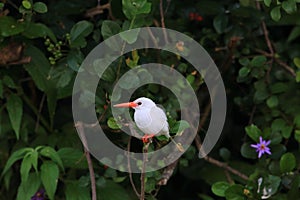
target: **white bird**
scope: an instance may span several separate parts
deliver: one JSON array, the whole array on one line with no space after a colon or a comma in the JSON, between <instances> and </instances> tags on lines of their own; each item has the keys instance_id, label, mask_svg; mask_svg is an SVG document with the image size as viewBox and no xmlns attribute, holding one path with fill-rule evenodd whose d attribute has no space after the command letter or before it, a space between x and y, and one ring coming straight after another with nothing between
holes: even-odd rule
<instances>
[{"instance_id":1,"label":"white bird","mask_svg":"<svg viewBox=\"0 0 300 200\"><path fill-rule=\"evenodd\" d=\"M118 107L120 108L125 107L129 107L134 109L135 110L134 115L134 120L138 128L145 134L142 138L142 140L144 143L148 142L149 138L156 136L164 135L168 138L170 138L169 131L169 126L168 124L166 115L164 111L160 108L150 99L143 97L141 97L132 102L116 104L114 107Z\"/></svg>"}]
</instances>

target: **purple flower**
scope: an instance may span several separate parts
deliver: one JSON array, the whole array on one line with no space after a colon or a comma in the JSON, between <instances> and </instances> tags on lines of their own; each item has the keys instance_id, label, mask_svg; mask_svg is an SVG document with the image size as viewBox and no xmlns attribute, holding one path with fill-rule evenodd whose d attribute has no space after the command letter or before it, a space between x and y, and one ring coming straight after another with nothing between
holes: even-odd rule
<instances>
[{"instance_id":1,"label":"purple flower","mask_svg":"<svg viewBox=\"0 0 300 200\"><path fill-rule=\"evenodd\" d=\"M271 152L269 147L267 146L269 145L271 141L269 140L267 141L262 139L261 135L260 137L260 142L256 144L251 144L251 148L252 147L256 149L256 152L258 152L258 158L260 158L263 154L267 153L267 154L271 155Z\"/></svg>"},{"instance_id":2,"label":"purple flower","mask_svg":"<svg viewBox=\"0 0 300 200\"><path fill-rule=\"evenodd\" d=\"M31 197L31 200L44 200L45 198L45 190L43 189L39 189L35 194L35 195Z\"/></svg>"}]
</instances>

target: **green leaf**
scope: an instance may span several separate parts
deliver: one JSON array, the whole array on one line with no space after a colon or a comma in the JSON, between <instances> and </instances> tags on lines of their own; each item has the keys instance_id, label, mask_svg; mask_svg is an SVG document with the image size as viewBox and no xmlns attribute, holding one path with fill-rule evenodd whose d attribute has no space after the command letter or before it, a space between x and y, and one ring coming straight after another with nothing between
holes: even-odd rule
<instances>
[{"instance_id":1,"label":"green leaf","mask_svg":"<svg viewBox=\"0 0 300 200\"><path fill-rule=\"evenodd\" d=\"M228 22L229 20L227 15L222 13L222 14L217 15L214 19L213 23L214 27L218 34L221 34L225 32L228 25Z\"/></svg>"},{"instance_id":2,"label":"green leaf","mask_svg":"<svg viewBox=\"0 0 300 200\"><path fill-rule=\"evenodd\" d=\"M123 12L127 18L131 20L135 18L137 15L142 14L149 14L151 11L151 3L147 2L147 0L122 0L122 4L123 6L122 8Z\"/></svg>"},{"instance_id":3,"label":"green leaf","mask_svg":"<svg viewBox=\"0 0 300 200\"><path fill-rule=\"evenodd\" d=\"M276 83L271 85L270 87L272 94L276 94L286 92L288 88L288 84L281 82L276 82Z\"/></svg>"},{"instance_id":4,"label":"green leaf","mask_svg":"<svg viewBox=\"0 0 300 200\"><path fill-rule=\"evenodd\" d=\"M224 147L219 150L219 154L222 158L224 161L228 161L230 159L231 153L227 148Z\"/></svg>"},{"instance_id":5,"label":"green leaf","mask_svg":"<svg viewBox=\"0 0 300 200\"><path fill-rule=\"evenodd\" d=\"M100 195L97 196L97 199L114 200L129 200L131 199L127 192L123 187L116 183L110 180L106 180L104 184L100 187L97 187L97 194L102 194L101 195L101 198Z\"/></svg>"},{"instance_id":6,"label":"green leaf","mask_svg":"<svg viewBox=\"0 0 300 200\"><path fill-rule=\"evenodd\" d=\"M23 103L20 97L14 94L11 94L8 98L6 107L8 112L12 127L16 134L17 139L19 139L21 122L23 113Z\"/></svg>"},{"instance_id":7,"label":"green leaf","mask_svg":"<svg viewBox=\"0 0 300 200\"><path fill-rule=\"evenodd\" d=\"M295 57L293 60L293 61L296 66L296 67L300 69L300 58L299 57Z\"/></svg>"},{"instance_id":8,"label":"green leaf","mask_svg":"<svg viewBox=\"0 0 300 200\"><path fill-rule=\"evenodd\" d=\"M18 88L17 87L13 80L10 76L5 75L3 78L3 84L10 88L14 89Z\"/></svg>"},{"instance_id":9,"label":"green leaf","mask_svg":"<svg viewBox=\"0 0 300 200\"><path fill-rule=\"evenodd\" d=\"M108 127L112 129L120 129L121 126L119 125L113 117L110 117L107 122Z\"/></svg>"},{"instance_id":10,"label":"green leaf","mask_svg":"<svg viewBox=\"0 0 300 200\"><path fill-rule=\"evenodd\" d=\"M42 52L37 48L33 46L28 46L25 51L25 55L32 57L32 61L24 66L25 70L29 73L38 89L45 92L47 90L51 89L51 88L55 89L56 87L56 82L49 78L50 65L48 60Z\"/></svg>"},{"instance_id":11,"label":"green leaf","mask_svg":"<svg viewBox=\"0 0 300 200\"><path fill-rule=\"evenodd\" d=\"M272 19L275 21L279 21L281 18L281 10L280 12L281 7L280 6L276 6L278 7L274 7L271 11L270 14Z\"/></svg>"},{"instance_id":12,"label":"green leaf","mask_svg":"<svg viewBox=\"0 0 300 200\"><path fill-rule=\"evenodd\" d=\"M22 163L21 164L20 172L21 176L21 181L23 182L27 181L29 174L32 164L31 159L31 153L33 152L28 152L23 159Z\"/></svg>"},{"instance_id":13,"label":"green leaf","mask_svg":"<svg viewBox=\"0 0 300 200\"><path fill-rule=\"evenodd\" d=\"M87 44L85 37L86 37L92 32L94 27L92 23L84 20L75 24L72 28L70 32L70 44L71 48L84 48Z\"/></svg>"},{"instance_id":14,"label":"green leaf","mask_svg":"<svg viewBox=\"0 0 300 200\"><path fill-rule=\"evenodd\" d=\"M269 108L273 108L277 106L279 102L278 97L273 95L274 96L269 97L266 102Z\"/></svg>"},{"instance_id":15,"label":"green leaf","mask_svg":"<svg viewBox=\"0 0 300 200\"><path fill-rule=\"evenodd\" d=\"M265 64L267 60L265 56L256 56L251 60L250 65L254 67L261 67Z\"/></svg>"},{"instance_id":16,"label":"green leaf","mask_svg":"<svg viewBox=\"0 0 300 200\"><path fill-rule=\"evenodd\" d=\"M268 7L270 7L270 6L272 2L272 0L264 0L264 4Z\"/></svg>"},{"instance_id":17,"label":"green leaf","mask_svg":"<svg viewBox=\"0 0 300 200\"><path fill-rule=\"evenodd\" d=\"M267 194L271 195L275 194L277 191L279 187L281 182L281 178L277 176L269 175L268 176L265 181L265 186L267 191L271 191Z\"/></svg>"},{"instance_id":18,"label":"green leaf","mask_svg":"<svg viewBox=\"0 0 300 200\"><path fill-rule=\"evenodd\" d=\"M59 175L59 171L58 166L54 163L50 161L46 161L42 164L41 169L41 179L47 194L50 200L54 200L54 195L56 191L58 180Z\"/></svg>"},{"instance_id":19,"label":"green leaf","mask_svg":"<svg viewBox=\"0 0 300 200\"><path fill-rule=\"evenodd\" d=\"M86 159L82 159L84 154L81 150L67 147L68 148L62 148L57 151L57 153L61 159L65 168L69 168L82 169L87 169L88 167Z\"/></svg>"},{"instance_id":20,"label":"green leaf","mask_svg":"<svg viewBox=\"0 0 300 200\"><path fill-rule=\"evenodd\" d=\"M252 144L250 143L244 143L241 148L241 155L246 158L252 159L256 159L258 158L258 154L256 153L255 149L250 146Z\"/></svg>"},{"instance_id":21,"label":"green leaf","mask_svg":"<svg viewBox=\"0 0 300 200\"><path fill-rule=\"evenodd\" d=\"M240 57L239 62L242 66L246 66L249 65L250 61L248 58L241 58Z\"/></svg>"},{"instance_id":22,"label":"green leaf","mask_svg":"<svg viewBox=\"0 0 300 200\"><path fill-rule=\"evenodd\" d=\"M102 22L101 31L101 33L103 37L104 40L105 38L105 40L110 37L117 34L121 31L121 27L120 26L117 22L109 20L106 20Z\"/></svg>"},{"instance_id":23,"label":"green leaf","mask_svg":"<svg viewBox=\"0 0 300 200\"><path fill-rule=\"evenodd\" d=\"M126 31L124 31L120 33L120 37L125 40L128 44L133 44L137 40L139 32L140 32L140 30L138 27L137 29L133 29Z\"/></svg>"},{"instance_id":24,"label":"green leaf","mask_svg":"<svg viewBox=\"0 0 300 200\"><path fill-rule=\"evenodd\" d=\"M296 160L295 156L291 153L286 153L283 155L282 156L280 160L280 169L282 173L291 172L296 166Z\"/></svg>"},{"instance_id":25,"label":"green leaf","mask_svg":"<svg viewBox=\"0 0 300 200\"><path fill-rule=\"evenodd\" d=\"M128 71L125 77L119 80L119 86L124 89L126 90L131 89L137 87L140 83L140 79L135 75L137 74L131 71Z\"/></svg>"},{"instance_id":26,"label":"green leaf","mask_svg":"<svg viewBox=\"0 0 300 200\"><path fill-rule=\"evenodd\" d=\"M283 119L279 118L278 118L274 120L271 125L272 131L280 131L285 127L286 123Z\"/></svg>"},{"instance_id":27,"label":"green leaf","mask_svg":"<svg viewBox=\"0 0 300 200\"><path fill-rule=\"evenodd\" d=\"M26 27L25 31L23 33L24 36L30 39L32 39L44 37L48 37L53 41L57 41L56 37L50 28L49 28L45 25L41 23L34 23L30 22Z\"/></svg>"},{"instance_id":28,"label":"green leaf","mask_svg":"<svg viewBox=\"0 0 300 200\"><path fill-rule=\"evenodd\" d=\"M184 120L179 120L181 121L176 121L176 122L172 128L171 126L170 133L180 133L184 131L186 129L190 127L189 123L188 122Z\"/></svg>"},{"instance_id":29,"label":"green leaf","mask_svg":"<svg viewBox=\"0 0 300 200\"><path fill-rule=\"evenodd\" d=\"M289 14L291 14L297 11L297 6L295 0L286 0L282 2L282 8Z\"/></svg>"},{"instance_id":30,"label":"green leaf","mask_svg":"<svg viewBox=\"0 0 300 200\"><path fill-rule=\"evenodd\" d=\"M246 67L242 67L239 71L239 76L241 77L245 77L249 74L250 70L250 68L245 66Z\"/></svg>"},{"instance_id":31,"label":"green leaf","mask_svg":"<svg viewBox=\"0 0 300 200\"><path fill-rule=\"evenodd\" d=\"M3 82L4 81L0 80L0 98L1 98L5 97L3 95Z\"/></svg>"},{"instance_id":32,"label":"green leaf","mask_svg":"<svg viewBox=\"0 0 300 200\"><path fill-rule=\"evenodd\" d=\"M22 3L23 7L26 9L31 9L32 5L31 4L28 0L23 0Z\"/></svg>"},{"instance_id":33,"label":"green leaf","mask_svg":"<svg viewBox=\"0 0 300 200\"><path fill-rule=\"evenodd\" d=\"M253 141L257 142L259 141L259 137L262 136L262 132L256 125L252 124L250 125L246 127L245 126L245 130L247 134Z\"/></svg>"},{"instance_id":34,"label":"green leaf","mask_svg":"<svg viewBox=\"0 0 300 200\"><path fill-rule=\"evenodd\" d=\"M35 173L30 173L28 177L27 181L22 181L18 189L17 198L15 199L20 200L31 199L31 198L38 190L41 184L41 183L40 179L39 174L34 172Z\"/></svg>"},{"instance_id":35,"label":"green leaf","mask_svg":"<svg viewBox=\"0 0 300 200\"><path fill-rule=\"evenodd\" d=\"M298 38L300 35L300 26L295 26L290 33L287 40L289 42L291 42Z\"/></svg>"},{"instance_id":36,"label":"green leaf","mask_svg":"<svg viewBox=\"0 0 300 200\"><path fill-rule=\"evenodd\" d=\"M19 160L24 157L24 155L28 153L28 152L32 152L34 150L31 148L23 148L21 149L20 149L11 154L11 155L7 161L5 166L2 172L1 176L2 178L4 174L7 173L7 172L16 161Z\"/></svg>"},{"instance_id":37,"label":"green leaf","mask_svg":"<svg viewBox=\"0 0 300 200\"><path fill-rule=\"evenodd\" d=\"M231 186L225 191L225 196L227 200L245 200L246 198L246 196L244 194L244 187L241 185L236 184Z\"/></svg>"},{"instance_id":38,"label":"green leaf","mask_svg":"<svg viewBox=\"0 0 300 200\"><path fill-rule=\"evenodd\" d=\"M220 197L225 197L225 192L230 186L231 185L227 182L221 181L222 182L217 182L213 184L211 190L212 188L212 192L216 195Z\"/></svg>"},{"instance_id":39,"label":"green leaf","mask_svg":"<svg viewBox=\"0 0 300 200\"><path fill-rule=\"evenodd\" d=\"M42 14L47 12L48 10L47 5L45 3L41 2L36 2L35 4L34 2L33 9L34 11L38 13L41 13Z\"/></svg>"},{"instance_id":40,"label":"green leaf","mask_svg":"<svg viewBox=\"0 0 300 200\"><path fill-rule=\"evenodd\" d=\"M295 140L299 143L300 143L300 130L295 130L294 135Z\"/></svg>"},{"instance_id":41,"label":"green leaf","mask_svg":"<svg viewBox=\"0 0 300 200\"><path fill-rule=\"evenodd\" d=\"M57 102L57 89L55 88L50 88L52 89L48 89L45 91L47 95L47 103L48 111L50 120L51 128L53 125L54 118Z\"/></svg>"},{"instance_id":42,"label":"green leaf","mask_svg":"<svg viewBox=\"0 0 300 200\"><path fill-rule=\"evenodd\" d=\"M57 88L62 88L67 86L70 82L73 76L71 75L73 75L73 71L70 70L72 69L66 68L61 74L57 82Z\"/></svg>"},{"instance_id":43,"label":"green leaf","mask_svg":"<svg viewBox=\"0 0 300 200\"><path fill-rule=\"evenodd\" d=\"M299 83L300 81L300 71L297 71L296 74L296 82Z\"/></svg>"},{"instance_id":44,"label":"green leaf","mask_svg":"<svg viewBox=\"0 0 300 200\"><path fill-rule=\"evenodd\" d=\"M282 154L286 152L286 148L285 146L281 144L276 144L278 145L272 145L271 149L272 155L269 155L270 158L276 160L278 160L282 155Z\"/></svg>"},{"instance_id":45,"label":"green leaf","mask_svg":"<svg viewBox=\"0 0 300 200\"><path fill-rule=\"evenodd\" d=\"M16 35L24 31L24 23L20 22L16 20L12 17L8 16L1 16L0 19L0 25L1 23L0 30L0 35L4 37L8 37L11 36Z\"/></svg>"},{"instance_id":46,"label":"green leaf","mask_svg":"<svg viewBox=\"0 0 300 200\"><path fill-rule=\"evenodd\" d=\"M74 49L72 50L68 53L67 58L68 67L77 72L79 71L81 70L79 70L82 63L84 59L84 55L82 53L79 49Z\"/></svg>"},{"instance_id":47,"label":"green leaf","mask_svg":"<svg viewBox=\"0 0 300 200\"><path fill-rule=\"evenodd\" d=\"M89 200L91 199L90 194L89 188L87 187L82 187L79 182L80 181L70 181L72 182L67 181L69 182L65 182L65 192L66 200ZM100 193L99 195L101 195Z\"/></svg>"},{"instance_id":48,"label":"green leaf","mask_svg":"<svg viewBox=\"0 0 300 200\"><path fill-rule=\"evenodd\" d=\"M32 165L36 172L38 172L38 153L35 149L31 154L30 158Z\"/></svg>"},{"instance_id":49,"label":"green leaf","mask_svg":"<svg viewBox=\"0 0 300 200\"><path fill-rule=\"evenodd\" d=\"M64 167L61 159L56 151L51 147L47 146L47 147L42 148L40 152L40 156L41 154L42 156L50 158L51 160L60 166L63 171Z\"/></svg>"}]
</instances>

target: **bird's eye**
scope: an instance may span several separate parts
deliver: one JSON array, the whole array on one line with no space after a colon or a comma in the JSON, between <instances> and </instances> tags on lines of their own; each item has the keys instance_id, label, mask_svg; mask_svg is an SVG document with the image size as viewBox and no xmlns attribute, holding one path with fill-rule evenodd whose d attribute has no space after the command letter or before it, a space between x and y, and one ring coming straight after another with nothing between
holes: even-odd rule
<instances>
[{"instance_id":1,"label":"bird's eye","mask_svg":"<svg viewBox=\"0 0 300 200\"><path fill-rule=\"evenodd\" d=\"M142 103L140 102L136 103L139 105L142 105Z\"/></svg>"}]
</instances>

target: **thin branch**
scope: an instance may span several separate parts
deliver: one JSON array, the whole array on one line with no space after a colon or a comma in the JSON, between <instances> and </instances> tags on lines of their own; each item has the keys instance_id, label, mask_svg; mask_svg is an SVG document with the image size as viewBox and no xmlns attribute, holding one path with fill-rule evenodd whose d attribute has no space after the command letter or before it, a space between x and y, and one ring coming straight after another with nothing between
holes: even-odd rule
<instances>
[{"instance_id":1,"label":"thin branch","mask_svg":"<svg viewBox=\"0 0 300 200\"><path fill-rule=\"evenodd\" d=\"M282 67L287 71L294 77L296 77L296 74L293 68L286 63L281 60L277 58L273 55L269 53L259 49L256 49L257 52L267 57L270 57L274 59L276 63Z\"/></svg>"},{"instance_id":2,"label":"thin branch","mask_svg":"<svg viewBox=\"0 0 300 200\"><path fill-rule=\"evenodd\" d=\"M179 159L177 159L177 160L168 166L164 170L161 176L162 178L158 181L157 185L161 186L162 185L167 185L168 180L170 179L178 163Z\"/></svg>"},{"instance_id":3,"label":"thin branch","mask_svg":"<svg viewBox=\"0 0 300 200\"><path fill-rule=\"evenodd\" d=\"M128 169L129 176L130 182L134 191L138 198L139 197L141 196L139 192L138 192L133 180L132 174L131 170L130 159L129 155L127 155ZM130 136L129 139L127 147L128 154L129 154L131 146L131 142L132 136Z\"/></svg>"},{"instance_id":4,"label":"thin branch","mask_svg":"<svg viewBox=\"0 0 300 200\"><path fill-rule=\"evenodd\" d=\"M141 181L141 189L140 200L144 200L145 198L145 175L146 175L145 171L146 167L146 163L148 159L147 155L149 146L150 145L150 141L149 143L146 143L143 148L143 161L141 173L140 179Z\"/></svg>"},{"instance_id":5,"label":"thin branch","mask_svg":"<svg viewBox=\"0 0 300 200\"><path fill-rule=\"evenodd\" d=\"M223 168L228 171L240 177L245 180L248 180L249 178L248 176L237 170L227 165L227 163L222 162L215 159L211 157L207 156L206 155L203 159L208 162L217 166ZM211 103L208 103L205 108L204 111L203 117L201 119L199 123L199 127L198 129L202 127L206 121L211 108ZM201 151L201 147L202 145L200 136L197 134L195 138L195 143L198 149L198 151Z\"/></svg>"},{"instance_id":6,"label":"thin branch","mask_svg":"<svg viewBox=\"0 0 300 200\"><path fill-rule=\"evenodd\" d=\"M76 128L77 126L77 129L80 135L82 142L83 142L84 150L88 165L90 176L91 185L92 193L92 200L97 200L96 184L94 171L92 162L89 151L86 147L87 146L87 142L85 137L84 128L84 124L81 122L77 122L75 125Z\"/></svg>"},{"instance_id":7,"label":"thin branch","mask_svg":"<svg viewBox=\"0 0 300 200\"><path fill-rule=\"evenodd\" d=\"M228 164L217 160L211 157L207 156L203 158L205 159L204 160L208 162L221 168L223 168L228 171L231 172L231 173L236 175L247 181L248 179L249 181L249 177L241 172L229 166L228 165ZM201 144L199 135L196 135L195 142L198 149L199 151L201 148Z\"/></svg>"},{"instance_id":8,"label":"thin branch","mask_svg":"<svg viewBox=\"0 0 300 200\"><path fill-rule=\"evenodd\" d=\"M163 28L163 32L166 45L167 44L169 43L166 30L165 27L164 15L163 4L163 0L160 0L160 9L161 23L161 27Z\"/></svg>"},{"instance_id":9,"label":"thin branch","mask_svg":"<svg viewBox=\"0 0 300 200\"><path fill-rule=\"evenodd\" d=\"M262 20L261 23L262 28L265 38L268 48L273 58L275 53L271 42L271 41L269 37L269 32L268 32L266 24L264 20ZM260 2L258 1L256 1L256 8L259 10L261 10Z\"/></svg>"}]
</instances>

